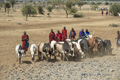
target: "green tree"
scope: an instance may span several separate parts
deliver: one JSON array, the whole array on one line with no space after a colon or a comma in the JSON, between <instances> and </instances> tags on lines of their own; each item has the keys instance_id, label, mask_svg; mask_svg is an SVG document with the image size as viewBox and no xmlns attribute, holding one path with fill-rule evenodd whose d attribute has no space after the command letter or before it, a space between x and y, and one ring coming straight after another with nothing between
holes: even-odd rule
<instances>
[{"instance_id":1,"label":"green tree","mask_svg":"<svg viewBox=\"0 0 120 80\"><path fill-rule=\"evenodd\" d=\"M7 11L9 17L10 6L11 8L10 2L5 2L5 7L4 5L5 9L5 13Z\"/></svg>"},{"instance_id":2,"label":"green tree","mask_svg":"<svg viewBox=\"0 0 120 80\"><path fill-rule=\"evenodd\" d=\"M120 13L120 4L119 3L115 3L110 6L110 11L112 11L112 13L114 16L118 16L118 13Z\"/></svg>"},{"instance_id":3,"label":"green tree","mask_svg":"<svg viewBox=\"0 0 120 80\"><path fill-rule=\"evenodd\" d=\"M10 0L10 2L13 9L14 5L16 2L15 0L14 0Z\"/></svg>"},{"instance_id":4,"label":"green tree","mask_svg":"<svg viewBox=\"0 0 120 80\"><path fill-rule=\"evenodd\" d=\"M66 1L64 9L66 13L66 17L67 19L71 8L75 5L75 1L73 0L69 0L67 1Z\"/></svg>"},{"instance_id":5,"label":"green tree","mask_svg":"<svg viewBox=\"0 0 120 80\"><path fill-rule=\"evenodd\" d=\"M23 5L22 12L23 16L26 16L26 22L29 15L30 17L32 15L33 17L36 13L37 15L37 12L35 8L36 7L34 7L30 5L25 5L24 7Z\"/></svg>"},{"instance_id":6,"label":"green tree","mask_svg":"<svg viewBox=\"0 0 120 80\"><path fill-rule=\"evenodd\" d=\"M44 16L44 11L42 6L38 6L38 10L39 14L43 14Z\"/></svg>"},{"instance_id":7,"label":"green tree","mask_svg":"<svg viewBox=\"0 0 120 80\"><path fill-rule=\"evenodd\" d=\"M81 1L77 2L77 3L80 8L81 11L81 7L85 4Z\"/></svg>"},{"instance_id":8,"label":"green tree","mask_svg":"<svg viewBox=\"0 0 120 80\"><path fill-rule=\"evenodd\" d=\"M73 7L70 9L70 13L74 15L76 12L77 14L78 9L77 11L77 8Z\"/></svg>"},{"instance_id":9,"label":"green tree","mask_svg":"<svg viewBox=\"0 0 120 80\"><path fill-rule=\"evenodd\" d=\"M47 8L49 18L50 16L51 11L52 13L53 7L52 6L48 6Z\"/></svg>"}]
</instances>

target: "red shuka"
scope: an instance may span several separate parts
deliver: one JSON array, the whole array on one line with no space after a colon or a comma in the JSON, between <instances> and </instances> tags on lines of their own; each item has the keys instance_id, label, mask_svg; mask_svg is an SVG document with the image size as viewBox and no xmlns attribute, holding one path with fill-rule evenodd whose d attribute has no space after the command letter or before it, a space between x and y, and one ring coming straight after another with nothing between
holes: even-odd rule
<instances>
[{"instance_id":1,"label":"red shuka","mask_svg":"<svg viewBox=\"0 0 120 80\"><path fill-rule=\"evenodd\" d=\"M67 38L67 30L63 29L62 32L62 41L65 41Z\"/></svg>"},{"instance_id":2,"label":"red shuka","mask_svg":"<svg viewBox=\"0 0 120 80\"><path fill-rule=\"evenodd\" d=\"M50 43L49 41L50 44L52 40L55 40L55 33L53 32L54 33L49 33L49 39Z\"/></svg>"},{"instance_id":3,"label":"red shuka","mask_svg":"<svg viewBox=\"0 0 120 80\"><path fill-rule=\"evenodd\" d=\"M29 39L29 36L27 35L22 35L22 40L23 40L22 42L22 47L26 52L28 48L26 46L26 40L24 40L23 39Z\"/></svg>"},{"instance_id":4,"label":"red shuka","mask_svg":"<svg viewBox=\"0 0 120 80\"><path fill-rule=\"evenodd\" d=\"M63 39L60 38L62 38L62 34L61 33L57 33L56 36L56 41L59 42Z\"/></svg>"}]
</instances>

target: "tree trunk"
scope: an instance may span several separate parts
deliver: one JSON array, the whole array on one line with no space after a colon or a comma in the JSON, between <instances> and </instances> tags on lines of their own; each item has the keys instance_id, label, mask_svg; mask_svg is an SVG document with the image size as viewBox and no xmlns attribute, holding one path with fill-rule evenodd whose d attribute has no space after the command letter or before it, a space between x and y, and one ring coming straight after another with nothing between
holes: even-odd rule
<instances>
[{"instance_id":1,"label":"tree trunk","mask_svg":"<svg viewBox=\"0 0 120 80\"><path fill-rule=\"evenodd\" d=\"M8 9L8 18L9 16L9 7Z\"/></svg>"},{"instance_id":2,"label":"tree trunk","mask_svg":"<svg viewBox=\"0 0 120 80\"><path fill-rule=\"evenodd\" d=\"M5 14L6 12L6 6L5 8Z\"/></svg>"},{"instance_id":3,"label":"tree trunk","mask_svg":"<svg viewBox=\"0 0 120 80\"><path fill-rule=\"evenodd\" d=\"M80 9L81 11L81 7L80 5Z\"/></svg>"},{"instance_id":4,"label":"tree trunk","mask_svg":"<svg viewBox=\"0 0 120 80\"><path fill-rule=\"evenodd\" d=\"M68 18L68 11L66 9L66 18Z\"/></svg>"},{"instance_id":5,"label":"tree trunk","mask_svg":"<svg viewBox=\"0 0 120 80\"><path fill-rule=\"evenodd\" d=\"M28 15L27 13L26 16L26 20L27 22Z\"/></svg>"}]
</instances>

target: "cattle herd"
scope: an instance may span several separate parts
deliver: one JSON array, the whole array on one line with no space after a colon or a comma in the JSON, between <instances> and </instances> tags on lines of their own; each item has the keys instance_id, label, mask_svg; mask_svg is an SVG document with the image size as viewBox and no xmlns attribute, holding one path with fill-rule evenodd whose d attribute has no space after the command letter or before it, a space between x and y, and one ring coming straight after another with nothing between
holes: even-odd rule
<instances>
[{"instance_id":1,"label":"cattle herd","mask_svg":"<svg viewBox=\"0 0 120 80\"><path fill-rule=\"evenodd\" d=\"M76 40L69 39L65 39L67 40L63 42L57 42L53 40L51 43L52 44L46 43L38 43L38 45L34 44L31 45L30 50L32 56L32 60L33 62L35 58L35 54L38 54L38 59L41 60L45 60L43 59L49 60L53 55L54 59L57 59L57 57L60 57L62 61L63 60L69 60L71 59L75 61L82 61L80 60L87 57L100 56L101 56L105 54L112 54L111 41L109 40L104 40L104 42L101 38L97 37L94 37L94 33L91 35L81 37ZM16 47L16 51L18 58L17 56L17 61L19 58L19 63L21 63L21 58L24 54L26 57L26 54L24 50L22 49L21 45L17 45Z\"/></svg>"}]
</instances>

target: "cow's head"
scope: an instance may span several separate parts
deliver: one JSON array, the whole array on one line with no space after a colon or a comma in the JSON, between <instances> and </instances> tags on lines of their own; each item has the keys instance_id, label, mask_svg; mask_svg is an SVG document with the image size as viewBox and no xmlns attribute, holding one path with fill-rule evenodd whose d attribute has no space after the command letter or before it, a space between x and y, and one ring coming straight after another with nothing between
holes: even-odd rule
<instances>
[{"instance_id":1,"label":"cow's head","mask_svg":"<svg viewBox=\"0 0 120 80\"><path fill-rule=\"evenodd\" d=\"M87 34L87 39L88 41L91 37L92 39L95 34L95 30L93 33L94 34L88 35Z\"/></svg>"},{"instance_id":2,"label":"cow's head","mask_svg":"<svg viewBox=\"0 0 120 80\"><path fill-rule=\"evenodd\" d=\"M70 49L69 50L69 55L73 57L74 55L74 44L71 42L69 42Z\"/></svg>"},{"instance_id":3,"label":"cow's head","mask_svg":"<svg viewBox=\"0 0 120 80\"><path fill-rule=\"evenodd\" d=\"M46 47L45 50L46 50L46 54L49 55L50 49L50 47Z\"/></svg>"}]
</instances>

